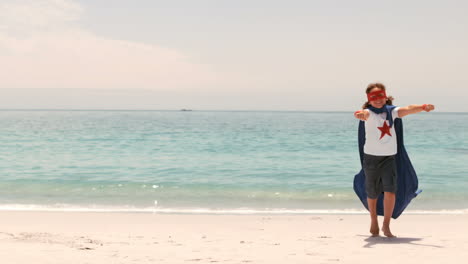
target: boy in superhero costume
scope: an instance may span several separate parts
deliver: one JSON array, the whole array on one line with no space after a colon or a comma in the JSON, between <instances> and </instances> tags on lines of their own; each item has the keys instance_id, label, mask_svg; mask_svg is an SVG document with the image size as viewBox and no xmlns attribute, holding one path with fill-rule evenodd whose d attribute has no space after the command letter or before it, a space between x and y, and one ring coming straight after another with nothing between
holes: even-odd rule
<instances>
[{"instance_id":1,"label":"boy in superhero costume","mask_svg":"<svg viewBox=\"0 0 468 264\"><path fill-rule=\"evenodd\" d=\"M434 105L429 104L417 105L411 105L404 107L397 107L392 104L393 98L387 97L385 86L380 83L371 83L366 90L368 100L363 106L361 110L355 112L354 116L360 120L358 133L359 148L362 170L354 177L354 189L363 204L369 211L371 218L370 233L374 236L379 236L378 215L384 215L382 230L386 237L395 237L390 230L390 220L398 218L413 198L419 194L417 176L405 149L403 142L403 126L401 118L407 115L424 111L428 112L435 109Z\"/></svg>"}]
</instances>

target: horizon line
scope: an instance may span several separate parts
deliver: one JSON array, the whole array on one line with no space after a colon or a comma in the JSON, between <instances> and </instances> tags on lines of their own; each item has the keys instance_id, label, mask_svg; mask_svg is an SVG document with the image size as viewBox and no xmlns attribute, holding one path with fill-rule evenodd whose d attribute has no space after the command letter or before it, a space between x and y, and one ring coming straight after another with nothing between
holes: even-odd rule
<instances>
[{"instance_id":1,"label":"horizon line","mask_svg":"<svg viewBox=\"0 0 468 264\"><path fill-rule=\"evenodd\" d=\"M126 109L110 108L106 109L86 108L30 108L7 108L1 109L0 107L0 111L58 111L56 112L63 111L125 111L129 112L134 111L136 112L141 111L145 111L178 112L317 112L340 113L352 112L355 110L271 110L249 109L193 109L189 108L171 109ZM456 111L438 111L433 113L454 113L452 114L461 113L468 113L468 112Z\"/></svg>"}]
</instances>

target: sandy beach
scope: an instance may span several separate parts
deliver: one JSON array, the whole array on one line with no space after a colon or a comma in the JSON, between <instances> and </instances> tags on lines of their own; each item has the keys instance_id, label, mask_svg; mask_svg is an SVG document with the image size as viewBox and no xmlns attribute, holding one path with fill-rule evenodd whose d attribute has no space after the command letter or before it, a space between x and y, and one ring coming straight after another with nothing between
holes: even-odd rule
<instances>
[{"instance_id":1,"label":"sandy beach","mask_svg":"<svg viewBox=\"0 0 468 264\"><path fill-rule=\"evenodd\" d=\"M130 214L116 213L27 212L6 212L0 212L1 225L0 230L0 258L3 263L13 264L32 263L38 264L67 263L374 263L377 258L380 263L413 263L419 261L430 263L458 262L468 258L468 246L467 231L468 215L404 215L392 223L392 230L398 238L370 237L368 233L368 215L178 215L139 213Z\"/></svg>"}]
</instances>

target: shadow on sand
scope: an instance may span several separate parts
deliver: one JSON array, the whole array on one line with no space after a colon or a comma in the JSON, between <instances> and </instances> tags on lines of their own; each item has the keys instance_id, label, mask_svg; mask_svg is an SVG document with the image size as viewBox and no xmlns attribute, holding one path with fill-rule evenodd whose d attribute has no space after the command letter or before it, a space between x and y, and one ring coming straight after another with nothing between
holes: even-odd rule
<instances>
[{"instance_id":1,"label":"shadow on sand","mask_svg":"<svg viewBox=\"0 0 468 264\"><path fill-rule=\"evenodd\" d=\"M415 243L424 240L421 238L399 237L391 238L383 237L385 236L372 237L361 235L359 235L367 238L363 240L368 244L366 244L362 247L367 248L371 248L376 245L379 244L407 244L419 246L438 248L443 248L443 246L426 244L420 243Z\"/></svg>"}]
</instances>

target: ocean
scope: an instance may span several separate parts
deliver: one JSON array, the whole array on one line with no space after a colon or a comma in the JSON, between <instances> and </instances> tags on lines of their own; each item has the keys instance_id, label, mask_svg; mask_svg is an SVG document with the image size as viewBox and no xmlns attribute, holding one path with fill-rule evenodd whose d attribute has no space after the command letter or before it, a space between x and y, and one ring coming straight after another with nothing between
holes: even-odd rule
<instances>
[{"instance_id":1,"label":"ocean","mask_svg":"<svg viewBox=\"0 0 468 264\"><path fill-rule=\"evenodd\" d=\"M352 188L354 176L360 169L357 141L358 122L351 113L339 112L225 111L159 111L1 110L0 115L0 210L88 211L107 212L204 213L248 214L253 213L305 214L312 213L364 213L364 209ZM405 146L419 176L419 186L423 191L409 206L407 213L468 213L468 113L444 113L430 112L404 117Z\"/></svg>"}]
</instances>

